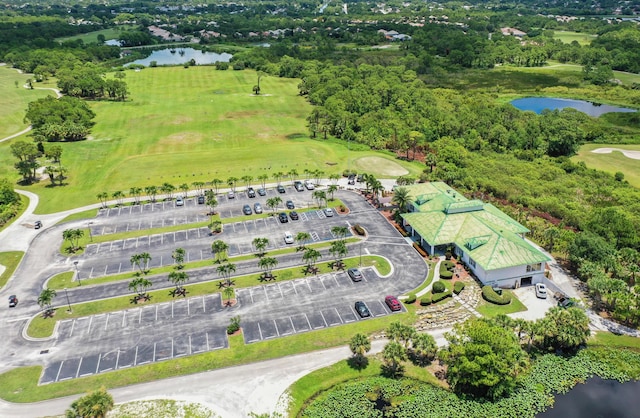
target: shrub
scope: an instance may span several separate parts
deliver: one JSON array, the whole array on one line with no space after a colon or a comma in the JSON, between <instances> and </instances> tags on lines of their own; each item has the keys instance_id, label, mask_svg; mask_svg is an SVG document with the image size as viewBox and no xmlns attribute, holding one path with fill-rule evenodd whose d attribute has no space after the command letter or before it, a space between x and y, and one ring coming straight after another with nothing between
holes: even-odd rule
<instances>
[{"instance_id":1,"label":"shrub","mask_svg":"<svg viewBox=\"0 0 640 418\"><path fill-rule=\"evenodd\" d=\"M460 293L464 288L465 287L465 283L463 282L455 282L454 285L454 290L453 290L456 295Z\"/></svg>"},{"instance_id":2,"label":"shrub","mask_svg":"<svg viewBox=\"0 0 640 418\"><path fill-rule=\"evenodd\" d=\"M405 237L409 236L408 235L408 234L400 225L394 224L395 228Z\"/></svg>"},{"instance_id":3,"label":"shrub","mask_svg":"<svg viewBox=\"0 0 640 418\"><path fill-rule=\"evenodd\" d=\"M240 329L240 316L235 316L237 317L232 317L230 320L230 324L227 328L227 334L230 335L234 333Z\"/></svg>"},{"instance_id":4,"label":"shrub","mask_svg":"<svg viewBox=\"0 0 640 418\"><path fill-rule=\"evenodd\" d=\"M432 288L432 292L435 294L445 292L446 288L445 284L441 281L436 281L435 283L434 281Z\"/></svg>"},{"instance_id":5,"label":"shrub","mask_svg":"<svg viewBox=\"0 0 640 418\"><path fill-rule=\"evenodd\" d=\"M440 278L443 279L448 280L452 278L453 274L453 273L447 270L442 271L441 269L440 274Z\"/></svg>"},{"instance_id":6,"label":"shrub","mask_svg":"<svg viewBox=\"0 0 640 418\"><path fill-rule=\"evenodd\" d=\"M485 300L491 303L502 305L508 305L511 301L511 295L507 293L500 295L489 285L482 286L482 295Z\"/></svg>"},{"instance_id":7,"label":"shrub","mask_svg":"<svg viewBox=\"0 0 640 418\"><path fill-rule=\"evenodd\" d=\"M411 293L412 294L409 294L405 300L406 305L407 304L411 304L415 303L415 302L417 298L415 294Z\"/></svg>"},{"instance_id":8,"label":"shrub","mask_svg":"<svg viewBox=\"0 0 640 418\"><path fill-rule=\"evenodd\" d=\"M451 291L446 291L448 292L433 294L432 299L432 303L436 303L447 298L451 297L452 295Z\"/></svg>"},{"instance_id":9,"label":"shrub","mask_svg":"<svg viewBox=\"0 0 640 418\"><path fill-rule=\"evenodd\" d=\"M365 231L363 227L362 227L358 224L354 225L353 228L354 230L358 235L363 236L365 235Z\"/></svg>"},{"instance_id":10,"label":"shrub","mask_svg":"<svg viewBox=\"0 0 640 418\"><path fill-rule=\"evenodd\" d=\"M414 241L413 246L419 253L422 257L427 257L427 253L415 242Z\"/></svg>"},{"instance_id":11,"label":"shrub","mask_svg":"<svg viewBox=\"0 0 640 418\"><path fill-rule=\"evenodd\" d=\"M441 263L441 270L444 270L451 271L454 269L455 265L455 263L446 260Z\"/></svg>"},{"instance_id":12,"label":"shrub","mask_svg":"<svg viewBox=\"0 0 640 418\"><path fill-rule=\"evenodd\" d=\"M420 305L423 306L427 306L431 304L432 302L432 297L431 293L426 293L420 300Z\"/></svg>"}]
</instances>

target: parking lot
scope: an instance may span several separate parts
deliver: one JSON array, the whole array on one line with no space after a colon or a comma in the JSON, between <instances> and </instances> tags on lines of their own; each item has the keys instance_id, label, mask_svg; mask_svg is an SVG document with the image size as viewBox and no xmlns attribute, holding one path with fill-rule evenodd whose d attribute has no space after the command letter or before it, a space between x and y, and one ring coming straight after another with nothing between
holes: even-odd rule
<instances>
[{"instance_id":1,"label":"parking lot","mask_svg":"<svg viewBox=\"0 0 640 418\"><path fill-rule=\"evenodd\" d=\"M54 360L46 366L41 377L40 384L49 383L180 357L224 348L228 346L226 330L228 320L219 293L205 296L182 299L171 302L63 321L59 323L56 345L58 348L70 346L77 352L79 345L86 347L82 355L76 355L70 358Z\"/></svg>"}]
</instances>

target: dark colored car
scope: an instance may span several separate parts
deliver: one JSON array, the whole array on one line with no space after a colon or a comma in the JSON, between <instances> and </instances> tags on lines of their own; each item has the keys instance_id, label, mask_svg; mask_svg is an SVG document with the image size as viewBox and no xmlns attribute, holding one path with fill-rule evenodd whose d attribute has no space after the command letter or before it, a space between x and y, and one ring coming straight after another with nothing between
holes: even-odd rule
<instances>
[{"instance_id":1,"label":"dark colored car","mask_svg":"<svg viewBox=\"0 0 640 418\"><path fill-rule=\"evenodd\" d=\"M278 215L279 217L279 221L282 223L287 223L288 221L287 213L283 212Z\"/></svg>"},{"instance_id":2,"label":"dark colored car","mask_svg":"<svg viewBox=\"0 0 640 418\"><path fill-rule=\"evenodd\" d=\"M293 201L289 200L287 202L286 200L286 205L287 209L295 209L295 206Z\"/></svg>"},{"instance_id":3,"label":"dark colored car","mask_svg":"<svg viewBox=\"0 0 640 418\"><path fill-rule=\"evenodd\" d=\"M266 194L266 190L263 188L259 188L258 190L258 194L261 196L265 196Z\"/></svg>"},{"instance_id":4,"label":"dark colored car","mask_svg":"<svg viewBox=\"0 0 640 418\"><path fill-rule=\"evenodd\" d=\"M200 204L204 204L205 202L205 196L201 195L200 194L197 198L197 203Z\"/></svg>"},{"instance_id":5,"label":"dark colored car","mask_svg":"<svg viewBox=\"0 0 640 418\"><path fill-rule=\"evenodd\" d=\"M292 221L293 220L298 220L299 218L299 216L296 211L291 211L289 214L289 215Z\"/></svg>"},{"instance_id":6,"label":"dark colored car","mask_svg":"<svg viewBox=\"0 0 640 418\"><path fill-rule=\"evenodd\" d=\"M402 308L400 303L398 299L394 296L389 295L385 297L385 302L392 312L393 311L400 311Z\"/></svg>"},{"instance_id":7,"label":"dark colored car","mask_svg":"<svg viewBox=\"0 0 640 418\"><path fill-rule=\"evenodd\" d=\"M277 187L277 191L280 193L285 193L286 191L285 187L281 185L278 185Z\"/></svg>"},{"instance_id":8,"label":"dark colored car","mask_svg":"<svg viewBox=\"0 0 640 418\"><path fill-rule=\"evenodd\" d=\"M363 276L359 269L355 268L349 268L347 272L350 278L355 282L361 281Z\"/></svg>"},{"instance_id":9,"label":"dark colored car","mask_svg":"<svg viewBox=\"0 0 640 418\"><path fill-rule=\"evenodd\" d=\"M564 297L560 297L558 300L557 304L559 307L566 308L571 307L575 305L575 302L570 298Z\"/></svg>"},{"instance_id":10,"label":"dark colored car","mask_svg":"<svg viewBox=\"0 0 640 418\"><path fill-rule=\"evenodd\" d=\"M39 229L42 228L42 222L38 220L39 221L35 221L34 226L35 229Z\"/></svg>"},{"instance_id":11,"label":"dark colored car","mask_svg":"<svg viewBox=\"0 0 640 418\"><path fill-rule=\"evenodd\" d=\"M250 215L252 214L252 210L250 206L248 205L244 205L243 208L243 213L246 215Z\"/></svg>"},{"instance_id":12,"label":"dark colored car","mask_svg":"<svg viewBox=\"0 0 640 418\"><path fill-rule=\"evenodd\" d=\"M18 299L16 295L12 295L10 296L9 297L9 307L15 307L18 303Z\"/></svg>"},{"instance_id":13,"label":"dark colored car","mask_svg":"<svg viewBox=\"0 0 640 418\"><path fill-rule=\"evenodd\" d=\"M304 187L302 182L300 181L295 181L294 184L294 188L299 192L300 192L304 191Z\"/></svg>"},{"instance_id":14,"label":"dark colored car","mask_svg":"<svg viewBox=\"0 0 640 418\"><path fill-rule=\"evenodd\" d=\"M362 301L357 301L355 304L355 308L357 312L362 318L368 317L372 316L368 308L364 302Z\"/></svg>"},{"instance_id":15,"label":"dark colored car","mask_svg":"<svg viewBox=\"0 0 640 418\"><path fill-rule=\"evenodd\" d=\"M252 186L247 189L247 194L249 198L254 198L256 197L256 193Z\"/></svg>"},{"instance_id":16,"label":"dark colored car","mask_svg":"<svg viewBox=\"0 0 640 418\"><path fill-rule=\"evenodd\" d=\"M348 184L351 185L355 185L356 175L352 174L348 176Z\"/></svg>"}]
</instances>

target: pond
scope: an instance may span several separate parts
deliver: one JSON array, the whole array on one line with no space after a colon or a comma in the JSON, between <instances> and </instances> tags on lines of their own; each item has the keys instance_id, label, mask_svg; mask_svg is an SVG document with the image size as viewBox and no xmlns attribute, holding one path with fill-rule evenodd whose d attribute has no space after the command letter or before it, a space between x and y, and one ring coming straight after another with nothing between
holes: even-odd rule
<instances>
[{"instance_id":1,"label":"pond","mask_svg":"<svg viewBox=\"0 0 640 418\"><path fill-rule=\"evenodd\" d=\"M543 413L537 415L536 418L630 418L639 416L640 402L638 395L640 391L640 381L636 381L621 383L614 380L604 380L598 377L594 377L575 387L566 394L556 396L554 406Z\"/></svg>"},{"instance_id":2,"label":"pond","mask_svg":"<svg viewBox=\"0 0 640 418\"><path fill-rule=\"evenodd\" d=\"M233 55L226 53L219 54L217 53L200 51L192 48L178 48L169 48L158 50L154 50L148 58L140 59L128 64L128 65L135 64L149 66L152 61L156 61L158 66L167 65L181 65L193 59L197 65L212 64L219 62L229 62Z\"/></svg>"},{"instance_id":3,"label":"pond","mask_svg":"<svg viewBox=\"0 0 640 418\"><path fill-rule=\"evenodd\" d=\"M624 108L602 104L594 103L586 101L559 98L537 97L531 97L513 100L509 103L520 110L527 111L533 111L539 114L545 109L555 110L569 107L585 113L593 117L597 117L605 113L614 112L636 112L636 109Z\"/></svg>"}]
</instances>

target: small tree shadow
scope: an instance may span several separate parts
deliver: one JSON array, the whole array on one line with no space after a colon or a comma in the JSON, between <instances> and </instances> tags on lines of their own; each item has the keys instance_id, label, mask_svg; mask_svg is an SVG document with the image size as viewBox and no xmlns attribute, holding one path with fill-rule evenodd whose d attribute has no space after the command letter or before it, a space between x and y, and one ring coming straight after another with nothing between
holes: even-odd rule
<instances>
[{"instance_id":1,"label":"small tree shadow","mask_svg":"<svg viewBox=\"0 0 640 418\"><path fill-rule=\"evenodd\" d=\"M185 288L181 288L179 289L174 289L169 292L170 295L175 298L177 296L179 296L186 297L186 296L188 292Z\"/></svg>"},{"instance_id":2,"label":"small tree shadow","mask_svg":"<svg viewBox=\"0 0 640 418\"><path fill-rule=\"evenodd\" d=\"M132 304L136 304L143 303L150 301L152 297L150 295L146 294L141 294L143 295L136 295L130 299L130 303Z\"/></svg>"},{"instance_id":3,"label":"small tree shadow","mask_svg":"<svg viewBox=\"0 0 640 418\"><path fill-rule=\"evenodd\" d=\"M367 368L369 364L369 359L365 356L361 356L357 355L351 357L347 359L347 363L349 367L355 370L360 371L361 371Z\"/></svg>"},{"instance_id":4,"label":"small tree shadow","mask_svg":"<svg viewBox=\"0 0 640 418\"><path fill-rule=\"evenodd\" d=\"M389 378L393 378L393 379L401 377L404 373L404 366L400 364L383 364L381 367L381 372L382 376Z\"/></svg>"},{"instance_id":5,"label":"small tree shadow","mask_svg":"<svg viewBox=\"0 0 640 418\"><path fill-rule=\"evenodd\" d=\"M313 274L317 274L317 273L319 270L319 268L315 266L305 266L302 271L304 275Z\"/></svg>"},{"instance_id":6,"label":"small tree shadow","mask_svg":"<svg viewBox=\"0 0 640 418\"><path fill-rule=\"evenodd\" d=\"M42 317L46 319L47 318L51 318L55 315L55 311L57 311L53 308L51 308L44 310L42 313Z\"/></svg>"}]
</instances>

